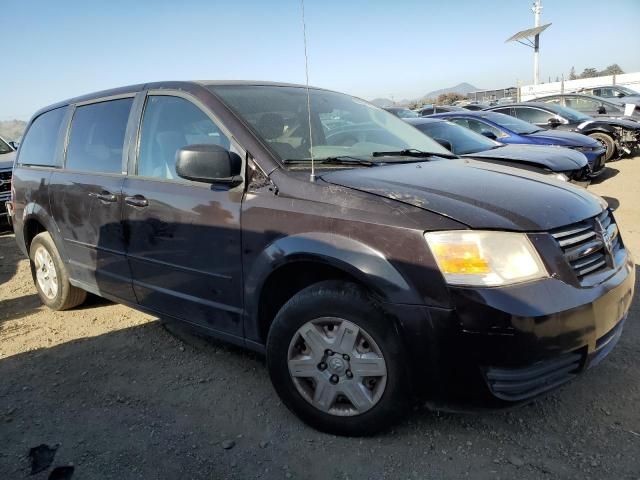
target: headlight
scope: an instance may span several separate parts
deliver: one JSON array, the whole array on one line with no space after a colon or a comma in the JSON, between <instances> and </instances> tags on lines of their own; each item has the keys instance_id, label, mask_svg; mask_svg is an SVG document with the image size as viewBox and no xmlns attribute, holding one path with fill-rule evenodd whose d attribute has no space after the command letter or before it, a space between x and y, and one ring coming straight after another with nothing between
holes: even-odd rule
<instances>
[{"instance_id":1,"label":"headlight","mask_svg":"<svg viewBox=\"0 0 640 480\"><path fill-rule=\"evenodd\" d=\"M486 287L508 285L546 277L549 276L537 252L525 234L509 232L479 231L442 231L425 233L426 240L447 283L454 285L481 286Z\"/></svg>"},{"instance_id":2,"label":"headlight","mask_svg":"<svg viewBox=\"0 0 640 480\"><path fill-rule=\"evenodd\" d=\"M569 181L569 177L565 174L561 173L550 173L549 176L558 180L563 181Z\"/></svg>"}]
</instances>

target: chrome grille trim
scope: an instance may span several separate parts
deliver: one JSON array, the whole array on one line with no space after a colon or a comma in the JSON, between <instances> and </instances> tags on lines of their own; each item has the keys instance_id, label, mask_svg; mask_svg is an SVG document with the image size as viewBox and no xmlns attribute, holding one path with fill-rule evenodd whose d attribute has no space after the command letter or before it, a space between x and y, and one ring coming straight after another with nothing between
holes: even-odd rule
<instances>
[{"instance_id":1,"label":"chrome grille trim","mask_svg":"<svg viewBox=\"0 0 640 480\"><path fill-rule=\"evenodd\" d=\"M594 217L550 232L563 252L565 259L570 265L578 280L582 282L587 276L614 268L615 260L615 254L621 246L618 228L610 212L606 210Z\"/></svg>"}]
</instances>

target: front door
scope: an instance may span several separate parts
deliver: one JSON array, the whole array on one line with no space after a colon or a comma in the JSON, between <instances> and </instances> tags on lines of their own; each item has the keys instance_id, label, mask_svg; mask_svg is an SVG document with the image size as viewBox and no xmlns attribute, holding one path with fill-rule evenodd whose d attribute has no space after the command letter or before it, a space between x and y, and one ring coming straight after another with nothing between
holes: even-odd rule
<instances>
[{"instance_id":1,"label":"front door","mask_svg":"<svg viewBox=\"0 0 640 480\"><path fill-rule=\"evenodd\" d=\"M125 180L123 189L124 201L123 217L127 242L127 255L132 272L134 289L140 304L162 315L167 315L233 336L242 336L242 289L240 215L243 187L231 188L184 180L177 176L175 169L176 151L186 145L214 143L241 153L232 143L217 122L190 98L160 93L147 96L140 132L137 165Z\"/></svg>"},{"instance_id":2,"label":"front door","mask_svg":"<svg viewBox=\"0 0 640 480\"><path fill-rule=\"evenodd\" d=\"M49 192L53 215L60 230L68 257L71 278L82 287L101 295L113 296L132 303L136 302L131 283L131 275L125 255L125 243L121 221L123 173L124 167L125 133L133 98L122 98L76 106L71 123L64 169L54 171L50 180Z\"/></svg>"}]
</instances>

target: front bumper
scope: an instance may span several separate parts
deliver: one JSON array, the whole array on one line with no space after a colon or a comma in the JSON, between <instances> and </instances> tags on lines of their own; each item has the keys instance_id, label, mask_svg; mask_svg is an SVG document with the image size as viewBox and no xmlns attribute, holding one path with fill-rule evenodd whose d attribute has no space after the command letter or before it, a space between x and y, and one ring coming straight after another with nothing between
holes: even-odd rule
<instances>
[{"instance_id":1,"label":"front bumper","mask_svg":"<svg viewBox=\"0 0 640 480\"><path fill-rule=\"evenodd\" d=\"M418 392L437 406L466 410L485 407L492 408L512 405L529 400L570 380L586 369L599 363L613 348L620 337L632 299L635 281L634 262L628 257L623 265L606 281L588 288L571 285L553 278L505 288L451 289L455 309L426 308L428 331L406 331L413 364L424 365L414 373L414 384L426 385ZM404 320L400 328L413 329L416 321Z\"/></svg>"},{"instance_id":2,"label":"front bumper","mask_svg":"<svg viewBox=\"0 0 640 480\"><path fill-rule=\"evenodd\" d=\"M10 196L4 196L0 195L0 225L6 224L11 225L12 223L12 212L10 200Z\"/></svg>"}]
</instances>

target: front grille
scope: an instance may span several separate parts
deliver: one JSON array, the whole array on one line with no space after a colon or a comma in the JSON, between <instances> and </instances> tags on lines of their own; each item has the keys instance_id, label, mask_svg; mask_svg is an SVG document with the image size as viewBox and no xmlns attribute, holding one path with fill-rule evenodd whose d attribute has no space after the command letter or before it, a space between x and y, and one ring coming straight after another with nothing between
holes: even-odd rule
<instances>
[{"instance_id":1,"label":"front grille","mask_svg":"<svg viewBox=\"0 0 640 480\"><path fill-rule=\"evenodd\" d=\"M609 211L605 210L598 216L551 232L564 254L565 258L580 281L584 280L588 276L612 268L615 254L621 246L617 225Z\"/></svg>"},{"instance_id":2,"label":"front grille","mask_svg":"<svg viewBox=\"0 0 640 480\"><path fill-rule=\"evenodd\" d=\"M10 192L11 186L12 171L11 170L7 171L0 172L0 194L2 194L6 192Z\"/></svg>"}]
</instances>

